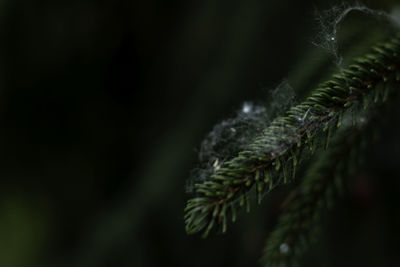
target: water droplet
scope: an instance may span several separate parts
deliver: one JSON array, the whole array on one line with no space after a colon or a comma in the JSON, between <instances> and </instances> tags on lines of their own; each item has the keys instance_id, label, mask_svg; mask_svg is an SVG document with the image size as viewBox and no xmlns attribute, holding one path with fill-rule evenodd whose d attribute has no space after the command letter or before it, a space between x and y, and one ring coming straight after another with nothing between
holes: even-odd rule
<instances>
[{"instance_id":1,"label":"water droplet","mask_svg":"<svg viewBox=\"0 0 400 267\"><path fill-rule=\"evenodd\" d=\"M287 243L282 243L279 248L281 253L284 254L288 254L290 249Z\"/></svg>"},{"instance_id":2,"label":"water droplet","mask_svg":"<svg viewBox=\"0 0 400 267\"><path fill-rule=\"evenodd\" d=\"M243 113L249 113L252 109L252 105L248 103L244 103L242 110Z\"/></svg>"},{"instance_id":3,"label":"water droplet","mask_svg":"<svg viewBox=\"0 0 400 267\"><path fill-rule=\"evenodd\" d=\"M276 152L271 152L271 156L274 158L278 156L279 154Z\"/></svg>"}]
</instances>

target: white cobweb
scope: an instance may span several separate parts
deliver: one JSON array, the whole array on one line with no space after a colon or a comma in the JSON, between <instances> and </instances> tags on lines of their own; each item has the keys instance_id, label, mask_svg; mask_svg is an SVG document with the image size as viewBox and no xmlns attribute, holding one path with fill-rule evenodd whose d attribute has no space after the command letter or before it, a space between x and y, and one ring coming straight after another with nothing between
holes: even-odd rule
<instances>
[{"instance_id":1,"label":"white cobweb","mask_svg":"<svg viewBox=\"0 0 400 267\"><path fill-rule=\"evenodd\" d=\"M318 33L312 42L313 44L324 49L333 56L335 64L339 67L342 63L342 57L338 51L338 32L343 21L352 12L359 12L372 17L378 20L386 20L395 27L400 28L400 13L399 9L395 9L391 14L380 10L371 9L361 3L357 2L350 4L345 2L338 5L336 5L327 10L320 12L316 10L316 18L319 28L319 35Z\"/></svg>"},{"instance_id":2,"label":"white cobweb","mask_svg":"<svg viewBox=\"0 0 400 267\"><path fill-rule=\"evenodd\" d=\"M233 118L226 119L215 125L202 142L198 151L199 164L197 168L193 169L191 174L191 178L187 181L186 190L192 192L194 183L206 180L223 165L224 162L236 156L241 151L245 149L248 144L252 141L254 137L262 133L263 129L267 127L273 117L287 110L295 101L295 93L287 80L284 80L274 89L270 91L268 99L269 105L260 105L250 102L244 102Z\"/></svg>"},{"instance_id":3,"label":"white cobweb","mask_svg":"<svg viewBox=\"0 0 400 267\"><path fill-rule=\"evenodd\" d=\"M224 162L237 156L238 152L244 150L249 143L267 127L272 119L280 115L296 103L296 99L294 91L287 80L283 80L274 90L270 90L268 105L257 105L251 102L244 102L242 106L236 113L234 117L224 120L214 126L212 130L205 138L202 142L198 151L199 163L197 167L192 170L190 177L187 181L186 185L186 189L189 193L193 191L195 183L206 180L222 166ZM338 32L343 21L350 12L360 12L376 19L388 21L392 26L400 28L400 8L394 9L392 13L371 9L357 2L353 4L342 3L322 12L316 12L316 17L319 28L319 32L313 40L313 44L326 50L333 56L335 65L340 68L342 62L342 58L338 51ZM312 111L308 110L303 117L298 119L301 123L305 121L311 116Z\"/></svg>"}]
</instances>

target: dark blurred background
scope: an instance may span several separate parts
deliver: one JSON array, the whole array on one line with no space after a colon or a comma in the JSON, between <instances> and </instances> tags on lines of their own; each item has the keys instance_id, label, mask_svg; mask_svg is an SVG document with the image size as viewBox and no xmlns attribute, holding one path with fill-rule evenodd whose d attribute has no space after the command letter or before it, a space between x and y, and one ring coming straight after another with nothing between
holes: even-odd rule
<instances>
[{"instance_id":1,"label":"dark blurred background","mask_svg":"<svg viewBox=\"0 0 400 267\"><path fill-rule=\"evenodd\" d=\"M214 124L232 115L245 101L268 102L267 93L286 77L298 93L316 84L330 71L331 59L328 54L312 45L311 41L317 33L314 11L329 8L336 1L254 0L249 1L219 0L189 1L178 0L116 1L46 1L0 0L1 38L0 55L0 267L36 266L136 266L256 266L265 240L276 219L280 199L279 194L239 220L225 235L213 235L207 240L184 234L183 209L186 200L185 183L197 159L196 149ZM396 1L364 1L368 6L391 12ZM346 217L338 224L351 229L352 220ZM384 258L386 250L381 253L372 247L373 255ZM361 215L354 220L354 227L365 221ZM357 260L365 250L352 253ZM343 255L317 253L337 258ZM344 242L361 242L355 237Z\"/></svg>"}]
</instances>

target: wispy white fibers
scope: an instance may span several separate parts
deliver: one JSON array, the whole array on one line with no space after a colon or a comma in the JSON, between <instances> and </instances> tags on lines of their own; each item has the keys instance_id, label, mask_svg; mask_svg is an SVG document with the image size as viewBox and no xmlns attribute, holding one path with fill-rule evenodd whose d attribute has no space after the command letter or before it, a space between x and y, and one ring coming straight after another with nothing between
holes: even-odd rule
<instances>
[{"instance_id":1,"label":"wispy white fibers","mask_svg":"<svg viewBox=\"0 0 400 267\"><path fill-rule=\"evenodd\" d=\"M268 116L266 108L250 102L244 102L241 108L236 112L236 116L222 121L213 127L202 142L198 153L199 161L199 166L192 170L191 177L187 183L187 191L192 191L194 182L202 181L210 177L210 175L220 169L225 161L237 155L239 151L243 150L250 140L266 126L268 122Z\"/></svg>"},{"instance_id":2,"label":"wispy white fibers","mask_svg":"<svg viewBox=\"0 0 400 267\"><path fill-rule=\"evenodd\" d=\"M354 11L363 13L367 15L372 16L377 19L382 19L386 20L390 23L396 27L400 27L400 23L399 12L395 13L389 13L379 10L371 9L360 3L353 3L355 4L342 3L322 12L316 12L316 17L318 24L320 28L319 33L316 37L312 42L313 44L326 50L334 57L334 61L337 66L341 66L342 62L342 58L338 51L338 41L337 34L340 28L341 24L348 14Z\"/></svg>"},{"instance_id":3,"label":"wispy white fibers","mask_svg":"<svg viewBox=\"0 0 400 267\"><path fill-rule=\"evenodd\" d=\"M234 117L222 121L213 127L202 142L198 152L199 162L198 167L192 170L191 177L187 183L187 191L192 192L194 183L208 179L212 174L220 169L225 161L237 156L238 152L245 150L246 146L251 143L255 136L260 135L264 129L268 126L270 119L284 111L294 104L295 96L293 89L285 79L274 89L270 91L268 102L265 106L257 105L251 102L244 102L240 109L238 109Z\"/></svg>"}]
</instances>

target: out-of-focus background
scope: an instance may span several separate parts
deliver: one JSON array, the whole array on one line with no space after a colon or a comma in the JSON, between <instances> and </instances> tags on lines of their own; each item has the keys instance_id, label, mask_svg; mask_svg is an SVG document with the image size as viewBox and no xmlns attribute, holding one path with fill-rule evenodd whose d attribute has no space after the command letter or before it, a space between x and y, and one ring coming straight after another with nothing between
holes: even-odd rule
<instances>
[{"instance_id":1,"label":"out-of-focus background","mask_svg":"<svg viewBox=\"0 0 400 267\"><path fill-rule=\"evenodd\" d=\"M214 124L233 115L244 101L268 102L268 92L286 78L299 94L315 85L334 69L330 55L310 43L319 34L314 11L330 8L337 1L253 0L249 1L219 0L190 1L184 0L109 1L79 0L41 1L1 0L0 8L0 267L45 266L120 267L163 266L256 266L266 238L276 220L282 198L279 192L231 227L226 235L213 235L204 241L198 236L187 236L184 230L183 209L186 200L185 183L197 159L196 149ZM342 212L326 237L330 245L317 251L310 259L311 266L393 266L399 233L389 231L386 224L400 221L386 215L397 210L381 197L374 195L371 184L361 185L361 208L354 203ZM356 23L347 25L354 35L342 35L351 43L364 40L369 26L378 22L360 15ZM363 1L370 7L392 12L396 1L387 0L375 1Z\"/></svg>"}]
</instances>

